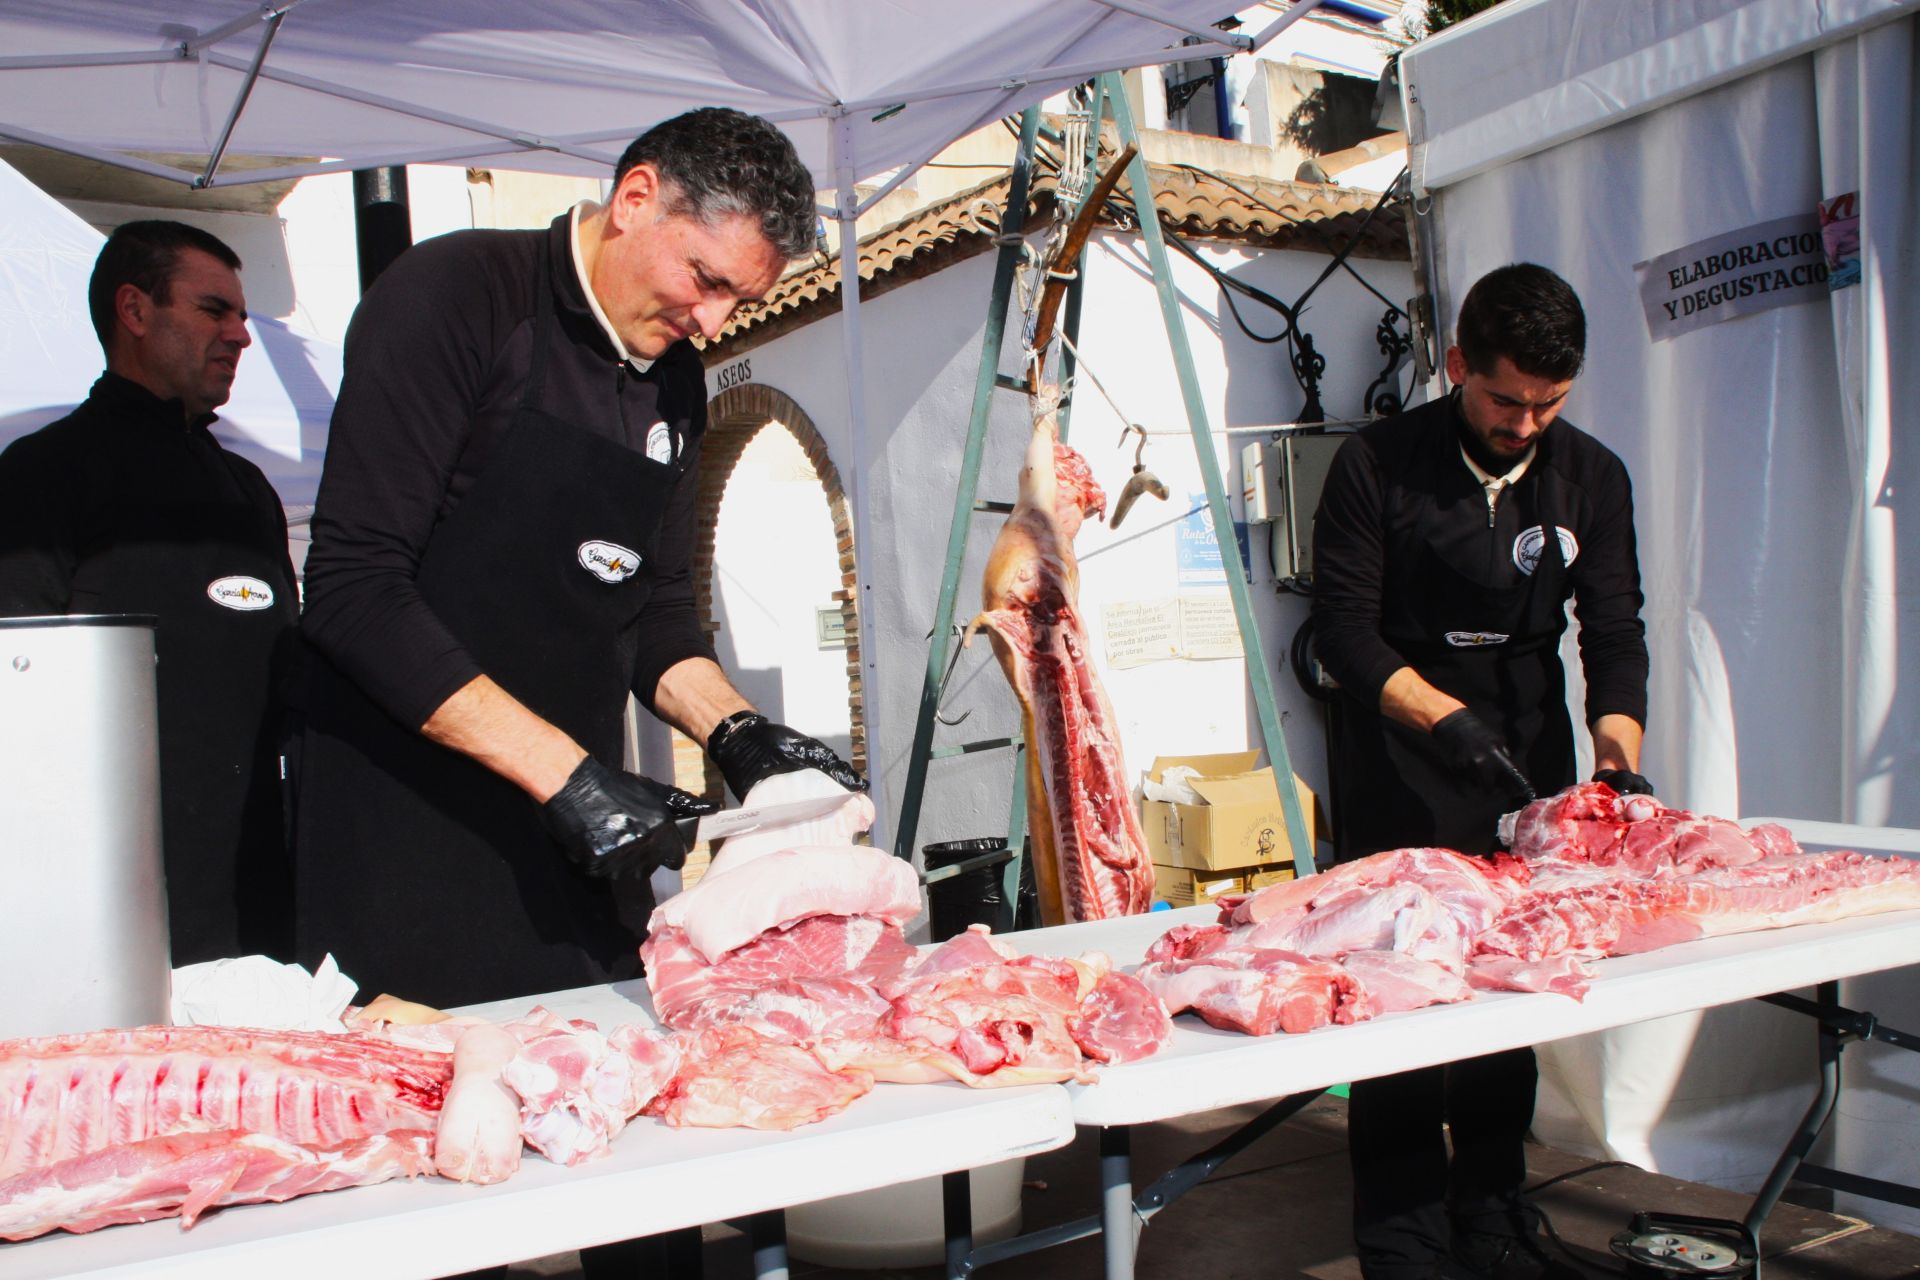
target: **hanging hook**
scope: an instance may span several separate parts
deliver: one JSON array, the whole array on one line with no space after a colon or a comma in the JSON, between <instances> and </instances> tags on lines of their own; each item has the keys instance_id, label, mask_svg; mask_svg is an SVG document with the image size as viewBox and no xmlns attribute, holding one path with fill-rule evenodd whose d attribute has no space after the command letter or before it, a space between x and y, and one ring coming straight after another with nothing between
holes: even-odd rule
<instances>
[{"instance_id":1,"label":"hanging hook","mask_svg":"<svg viewBox=\"0 0 1920 1280\"><path fill-rule=\"evenodd\" d=\"M1131 475L1121 490L1108 521L1109 528L1117 529L1132 506L1142 494L1149 494L1163 501L1169 497L1169 489L1154 473L1145 468L1143 457L1148 438L1147 430L1139 424L1132 424L1123 431L1120 443L1123 447L1128 433L1138 433L1134 464Z\"/></svg>"},{"instance_id":2,"label":"hanging hook","mask_svg":"<svg viewBox=\"0 0 1920 1280\"><path fill-rule=\"evenodd\" d=\"M957 667L961 652L965 647L965 636L960 643L954 645L946 668L936 692L935 703L935 715L940 723L950 726L957 726L972 714L971 710L963 711L958 717L950 719L941 711L949 684ZM927 637L930 641L933 634L930 630Z\"/></svg>"}]
</instances>

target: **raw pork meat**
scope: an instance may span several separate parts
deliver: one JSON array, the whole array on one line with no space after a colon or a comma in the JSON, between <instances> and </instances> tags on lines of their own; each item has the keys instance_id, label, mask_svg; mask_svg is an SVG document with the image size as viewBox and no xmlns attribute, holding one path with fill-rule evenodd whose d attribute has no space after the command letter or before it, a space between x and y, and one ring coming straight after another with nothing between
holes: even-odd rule
<instances>
[{"instance_id":1,"label":"raw pork meat","mask_svg":"<svg viewBox=\"0 0 1920 1280\"><path fill-rule=\"evenodd\" d=\"M870 1028L887 1010L887 1002L874 991L877 984L900 973L916 956L893 921L861 916L813 916L786 927L771 929L709 964L674 930L650 936L644 952L657 1015L666 1026L689 1030L722 1023L749 1023L767 1037L801 1042Z\"/></svg>"},{"instance_id":2,"label":"raw pork meat","mask_svg":"<svg viewBox=\"0 0 1920 1280\"><path fill-rule=\"evenodd\" d=\"M502 1072L520 1050L520 1042L506 1029L484 1022L466 1027L455 1046L453 1078L435 1126L433 1154L435 1170L451 1180L489 1184L505 1180L518 1170L522 1146L519 1098L501 1079Z\"/></svg>"},{"instance_id":3,"label":"raw pork meat","mask_svg":"<svg viewBox=\"0 0 1920 1280\"><path fill-rule=\"evenodd\" d=\"M851 846L859 835L870 829L876 816L871 798L862 793L850 793L820 770L802 769L770 776L753 786L741 802L743 809L836 794L845 798L840 808L821 817L743 833L723 840L709 865L708 875L718 874L769 853L805 846Z\"/></svg>"},{"instance_id":4,"label":"raw pork meat","mask_svg":"<svg viewBox=\"0 0 1920 1280\"><path fill-rule=\"evenodd\" d=\"M305 1146L264 1134L230 1130L181 1133L143 1139L85 1155L74 1156L0 1180L0 1239L23 1240L57 1229L80 1233L107 1226L179 1216L188 1228L210 1207L290 1199L294 1196L433 1173L432 1134L423 1128L360 1137L334 1146Z\"/></svg>"},{"instance_id":5,"label":"raw pork meat","mask_svg":"<svg viewBox=\"0 0 1920 1280\"><path fill-rule=\"evenodd\" d=\"M1879 859L1853 852L1783 855L1734 866L1717 867L1684 877L1629 879L1544 893L1505 916L1476 940L1476 954L1522 961L1632 954L1698 938L1920 907L1920 864L1904 859Z\"/></svg>"},{"instance_id":6,"label":"raw pork meat","mask_svg":"<svg viewBox=\"0 0 1920 1280\"><path fill-rule=\"evenodd\" d=\"M314 1148L338 1148L362 1138L400 1130L432 1130L453 1070L451 1055L403 1046L374 1035L242 1030L217 1027L146 1027L0 1043L0 1178L186 1129L240 1130Z\"/></svg>"},{"instance_id":7,"label":"raw pork meat","mask_svg":"<svg viewBox=\"0 0 1920 1280\"><path fill-rule=\"evenodd\" d=\"M684 1040L682 1069L646 1109L672 1126L727 1127L786 1130L823 1119L840 1111L872 1088L873 1076L857 1069L830 1070L809 1049L767 1040L742 1026L719 1026L693 1034Z\"/></svg>"},{"instance_id":8,"label":"raw pork meat","mask_svg":"<svg viewBox=\"0 0 1920 1280\"><path fill-rule=\"evenodd\" d=\"M1121 1064L1155 1053L1171 1035L1171 1021L1157 998L1133 977L1115 972L1107 955L1093 951L1071 960L1024 955L977 924L925 954L917 965L883 990L893 999L885 1040L935 1070L975 1087L1092 1078L1081 1060Z\"/></svg>"},{"instance_id":9,"label":"raw pork meat","mask_svg":"<svg viewBox=\"0 0 1920 1280\"><path fill-rule=\"evenodd\" d=\"M1433 1004L1470 999L1468 950L1473 938L1527 891L1528 868L1515 859L1483 860L1443 849L1419 848L1383 852L1305 879L1281 882L1247 897L1222 902L1221 922L1212 926L1178 926L1154 942L1136 975L1176 1013L1190 1008L1214 1025L1251 1034L1294 1033Z\"/></svg>"},{"instance_id":10,"label":"raw pork meat","mask_svg":"<svg viewBox=\"0 0 1920 1280\"><path fill-rule=\"evenodd\" d=\"M1059 442L1052 414L1037 419L1020 476L1017 503L992 548L983 582L982 609L967 631L984 627L1023 709L1029 764L1028 801L1037 887L1043 919L1050 924L1142 913L1150 906L1153 878L1145 842L1131 797L1114 713L1090 660L1086 631L1078 612L1078 570L1071 543L1086 516L1102 513L1106 501L1082 457Z\"/></svg>"},{"instance_id":11,"label":"raw pork meat","mask_svg":"<svg viewBox=\"0 0 1920 1280\"><path fill-rule=\"evenodd\" d=\"M1136 969L1135 976L1159 997L1171 1015L1191 1010L1216 1027L1258 1036L1280 1031L1299 1034L1334 1022L1349 1023L1367 1015L1361 984L1337 962L1313 959L1291 952L1251 947L1229 947L1186 958L1152 960Z\"/></svg>"},{"instance_id":12,"label":"raw pork meat","mask_svg":"<svg viewBox=\"0 0 1920 1280\"><path fill-rule=\"evenodd\" d=\"M768 931L811 916L871 916L905 925L921 912L919 884L909 864L866 846L792 848L764 855L720 873L706 875L693 888L669 898L652 913L648 938L677 929L700 957L710 963Z\"/></svg>"},{"instance_id":13,"label":"raw pork meat","mask_svg":"<svg viewBox=\"0 0 1920 1280\"><path fill-rule=\"evenodd\" d=\"M519 1135L553 1162L569 1166L606 1154L614 1137L670 1083L679 1065L679 1047L671 1041L629 1023L603 1035L592 1021L563 1019L538 1006L524 1018L503 1028L518 1041L518 1049L501 1072L501 1080L520 1099Z\"/></svg>"}]
</instances>

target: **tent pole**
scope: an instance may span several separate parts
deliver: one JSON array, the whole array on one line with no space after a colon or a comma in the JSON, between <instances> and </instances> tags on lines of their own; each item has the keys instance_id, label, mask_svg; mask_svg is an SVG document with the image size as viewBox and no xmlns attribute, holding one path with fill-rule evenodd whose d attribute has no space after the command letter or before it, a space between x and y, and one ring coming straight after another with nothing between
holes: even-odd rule
<instances>
[{"instance_id":1,"label":"tent pole","mask_svg":"<svg viewBox=\"0 0 1920 1280\"><path fill-rule=\"evenodd\" d=\"M889 818L880 727L881 695L877 656L880 640L871 577L878 549L872 538L870 500L866 482L870 458L862 354L857 196L855 190L853 117L844 112L835 119L832 142L839 230L844 354L850 443L849 464L841 471L853 520L855 569L854 596L858 622L861 663L858 692L862 715L867 771L877 818L870 837L873 848L889 848Z\"/></svg>"},{"instance_id":2,"label":"tent pole","mask_svg":"<svg viewBox=\"0 0 1920 1280\"><path fill-rule=\"evenodd\" d=\"M365 293L384 270L412 245L408 176L406 166L390 166L353 171L356 239L361 293Z\"/></svg>"},{"instance_id":3,"label":"tent pole","mask_svg":"<svg viewBox=\"0 0 1920 1280\"><path fill-rule=\"evenodd\" d=\"M211 150L206 168L195 184L200 189L211 185L239 119L260 76L263 64L285 15L283 10L272 14L226 120L215 146Z\"/></svg>"},{"instance_id":4,"label":"tent pole","mask_svg":"<svg viewBox=\"0 0 1920 1280\"><path fill-rule=\"evenodd\" d=\"M1295 22L1304 17L1321 3L1321 0L1294 0L1292 6L1269 26L1252 38L1251 50L1256 51L1264 47Z\"/></svg>"}]
</instances>

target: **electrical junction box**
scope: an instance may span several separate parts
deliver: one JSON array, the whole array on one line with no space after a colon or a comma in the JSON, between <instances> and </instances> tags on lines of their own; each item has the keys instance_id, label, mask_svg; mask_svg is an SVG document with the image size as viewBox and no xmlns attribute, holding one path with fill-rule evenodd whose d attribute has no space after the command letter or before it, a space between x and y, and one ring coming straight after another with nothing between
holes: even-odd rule
<instances>
[{"instance_id":1,"label":"electrical junction box","mask_svg":"<svg viewBox=\"0 0 1920 1280\"><path fill-rule=\"evenodd\" d=\"M1276 446L1270 441L1255 441L1243 446L1241 453L1241 475L1244 518L1249 524L1269 522L1277 518L1281 505L1281 493L1278 481L1278 466L1275 455Z\"/></svg>"},{"instance_id":2,"label":"electrical junction box","mask_svg":"<svg viewBox=\"0 0 1920 1280\"><path fill-rule=\"evenodd\" d=\"M1285 585L1312 577L1312 523L1334 456L1351 432L1286 432L1274 446L1270 461L1278 496L1273 514L1269 541L1274 579Z\"/></svg>"}]
</instances>

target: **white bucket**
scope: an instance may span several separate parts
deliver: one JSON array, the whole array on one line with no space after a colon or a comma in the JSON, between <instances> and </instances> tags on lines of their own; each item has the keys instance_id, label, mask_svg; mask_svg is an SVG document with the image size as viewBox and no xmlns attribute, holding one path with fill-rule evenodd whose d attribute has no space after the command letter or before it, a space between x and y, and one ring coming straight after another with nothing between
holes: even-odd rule
<instances>
[{"instance_id":1,"label":"white bucket","mask_svg":"<svg viewBox=\"0 0 1920 1280\"><path fill-rule=\"evenodd\" d=\"M938 1264L943 1260L945 1239L941 1177L931 1177L791 1207L785 1213L788 1250L793 1257L828 1266L856 1269L904 1268ZM1023 1157L970 1171L974 1243L1000 1242L1017 1234L1021 1224L1021 1192L1025 1161Z\"/></svg>"}]
</instances>

